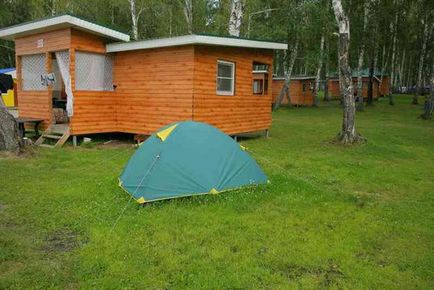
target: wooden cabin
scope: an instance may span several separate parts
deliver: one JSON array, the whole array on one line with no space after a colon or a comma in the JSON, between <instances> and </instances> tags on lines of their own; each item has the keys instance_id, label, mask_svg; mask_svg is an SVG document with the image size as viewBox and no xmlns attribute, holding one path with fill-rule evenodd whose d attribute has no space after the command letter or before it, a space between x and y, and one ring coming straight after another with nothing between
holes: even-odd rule
<instances>
[{"instance_id":1,"label":"wooden cabin","mask_svg":"<svg viewBox=\"0 0 434 290\"><path fill-rule=\"evenodd\" d=\"M78 135L109 132L119 132L148 135L163 126L176 121L191 120L206 122L219 128L229 135L269 129L271 125L271 89L273 51L277 49L287 49L287 45L279 43L200 35L189 35L169 38L129 42L129 35L68 15L63 15L47 19L23 24L0 30L0 38L15 41L18 90L19 116L43 119L45 128L54 123L53 110L64 110L68 114L67 123L70 135ZM254 71L259 65L263 69L260 76Z\"/></svg>"},{"instance_id":2,"label":"wooden cabin","mask_svg":"<svg viewBox=\"0 0 434 290\"><path fill-rule=\"evenodd\" d=\"M390 83L390 79L389 75L383 75L383 80L381 81L380 82L379 92L381 97L387 96L391 93L390 88L391 87ZM379 77L380 79L380 76Z\"/></svg>"},{"instance_id":3,"label":"wooden cabin","mask_svg":"<svg viewBox=\"0 0 434 290\"><path fill-rule=\"evenodd\" d=\"M374 74L373 83L373 99L377 99L380 97L387 96L390 92L390 88L389 77L384 74L382 83L379 76ZM329 78L328 83L329 96L336 99L340 98L339 77L332 77L334 78ZM369 76L365 74L362 77L362 93L364 98L367 98L368 96ZM354 93L356 96L357 92L357 76L353 75L352 80L353 81Z\"/></svg>"},{"instance_id":4,"label":"wooden cabin","mask_svg":"<svg viewBox=\"0 0 434 290\"><path fill-rule=\"evenodd\" d=\"M289 87L290 103L286 94L280 104L289 104L296 106L312 106L313 102L313 93L315 82L315 77L305 76L294 76L296 77L291 77L290 88ZM273 77L272 87L273 103L276 102L282 88L285 82L285 78L281 77Z\"/></svg>"}]
</instances>

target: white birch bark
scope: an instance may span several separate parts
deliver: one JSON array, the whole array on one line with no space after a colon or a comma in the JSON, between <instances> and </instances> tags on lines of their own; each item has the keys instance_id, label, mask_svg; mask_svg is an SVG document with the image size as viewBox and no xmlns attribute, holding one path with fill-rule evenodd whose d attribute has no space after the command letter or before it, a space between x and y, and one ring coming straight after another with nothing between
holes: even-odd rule
<instances>
[{"instance_id":1,"label":"white birch bark","mask_svg":"<svg viewBox=\"0 0 434 290\"><path fill-rule=\"evenodd\" d=\"M349 63L350 28L350 22L342 7L341 0L332 0L333 11L339 28L339 71L341 72L340 79L341 86L344 91L340 93L343 95L343 117L342 128L338 138L341 143L348 144L354 143L359 141L362 139L356 131L355 122L355 103L353 89L351 70Z\"/></svg>"},{"instance_id":2,"label":"white birch bark","mask_svg":"<svg viewBox=\"0 0 434 290\"><path fill-rule=\"evenodd\" d=\"M357 94L358 104L357 109L359 110L363 110L363 88L362 73L364 57L365 47L365 37L369 7L369 0L365 0L364 5L363 27L362 33L361 44L359 52L358 65L357 74L358 72L357 83Z\"/></svg>"},{"instance_id":3,"label":"white birch bark","mask_svg":"<svg viewBox=\"0 0 434 290\"><path fill-rule=\"evenodd\" d=\"M232 0L231 10L228 27L228 31L229 35L233 36L238 37L240 36L240 32L243 19L243 15L244 5L242 0Z\"/></svg>"},{"instance_id":4,"label":"white birch bark","mask_svg":"<svg viewBox=\"0 0 434 290\"><path fill-rule=\"evenodd\" d=\"M297 38L294 45L291 50L288 65L284 70L285 76L285 80L284 85L281 90L273 106L273 110L277 110L281 104L283 100L285 95L286 95L288 99L288 103L290 104L290 93L289 89L290 85L291 77L295 61L297 57L298 51L299 42L298 38Z\"/></svg>"},{"instance_id":5,"label":"white birch bark","mask_svg":"<svg viewBox=\"0 0 434 290\"><path fill-rule=\"evenodd\" d=\"M329 78L329 74L330 68L329 70L330 65L329 54L329 41L327 41L326 47L326 51L325 70L325 78L324 97L324 101L330 101L328 84Z\"/></svg>"},{"instance_id":6,"label":"white birch bark","mask_svg":"<svg viewBox=\"0 0 434 290\"><path fill-rule=\"evenodd\" d=\"M184 14L187 24L187 29L189 34L192 34L193 32L193 5L192 0L185 0L184 3Z\"/></svg>"},{"instance_id":7,"label":"white birch bark","mask_svg":"<svg viewBox=\"0 0 434 290\"><path fill-rule=\"evenodd\" d=\"M130 13L132 24L132 36L134 40L138 40L138 19L136 11L136 1L134 0L129 0L130 6Z\"/></svg>"},{"instance_id":8,"label":"white birch bark","mask_svg":"<svg viewBox=\"0 0 434 290\"><path fill-rule=\"evenodd\" d=\"M398 17L398 13L396 13L395 17L395 21L393 26L393 30L392 51L392 57L391 59L390 74L391 88L392 90L395 85L394 81L395 73L395 62L397 37L397 33Z\"/></svg>"},{"instance_id":9,"label":"white birch bark","mask_svg":"<svg viewBox=\"0 0 434 290\"><path fill-rule=\"evenodd\" d=\"M404 72L404 68L406 56L406 52L404 48L402 55L401 56L401 63L399 67L399 82L400 92L403 86Z\"/></svg>"},{"instance_id":10,"label":"white birch bark","mask_svg":"<svg viewBox=\"0 0 434 290\"><path fill-rule=\"evenodd\" d=\"M418 96L419 96L421 92L422 78L422 73L424 65L425 55L428 37L429 35L429 21L426 20L428 19L425 19L421 21L424 26L423 37L422 46L421 50L420 55L418 70L416 86L416 92L413 98L412 104L418 104Z\"/></svg>"},{"instance_id":11,"label":"white birch bark","mask_svg":"<svg viewBox=\"0 0 434 290\"><path fill-rule=\"evenodd\" d=\"M324 47L325 39L324 32L321 37L320 46L320 53L319 58L316 75L315 84L313 95L313 106L317 106L318 104L318 96L320 82L321 70L323 63Z\"/></svg>"}]
</instances>

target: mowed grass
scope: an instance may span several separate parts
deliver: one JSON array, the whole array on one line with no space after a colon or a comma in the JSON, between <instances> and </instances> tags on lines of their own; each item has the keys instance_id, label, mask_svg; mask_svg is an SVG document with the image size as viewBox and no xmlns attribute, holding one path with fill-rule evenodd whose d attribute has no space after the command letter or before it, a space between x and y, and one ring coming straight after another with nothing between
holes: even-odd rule
<instances>
[{"instance_id":1,"label":"mowed grass","mask_svg":"<svg viewBox=\"0 0 434 290\"><path fill-rule=\"evenodd\" d=\"M409 97L398 96L396 106L389 106L384 99L357 115L357 128L369 141L365 144L351 147L334 145L328 141L338 133L341 122L341 109L337 103L323 104L318 108L283 108L273 115L273 125L270 139L258 138L241 140L262 167L271 181L269 185L228 192L213 196L201 196L154 203L142 208L117 186L117 177L134 150L129 145L113 148L96 147L74 149L69 146L58 150L38 149L34 155L19 158L6 156L0 159L0 288L25 289L90 289L186 289L210 288L215 289L292 289L430 289L434 288L434 122L417 119L422 106L411 106Z\"/></svg>"}]
</instances>

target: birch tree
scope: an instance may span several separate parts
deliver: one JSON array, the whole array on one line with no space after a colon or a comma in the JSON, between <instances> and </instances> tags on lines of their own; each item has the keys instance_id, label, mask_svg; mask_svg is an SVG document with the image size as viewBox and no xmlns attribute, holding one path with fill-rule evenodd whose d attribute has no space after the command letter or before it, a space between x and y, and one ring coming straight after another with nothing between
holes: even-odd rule
<instances>
[{"instance_id":1,"label":"birch tree","mask_svg":"<svg viewBox=\"0 0 434 290\"><path fill-rule=\"evenodd\" d=\"M421 23L423 26L423 34L422 47L420 53L419 63L417 75L416 89L415 93L413 97L412 104L418 104L418 97L421 93L422 81L422 73L424 66L425 55L426 51L427 43L428 37L429 39L430 23L428 17L425 18L427 19L423 19L422 18Z\"/></svg>"},{"instance_id":2,"label":"birch tree","mask_svg":"<svg viewBox=\"0 0 434 290\"><path fill-rule=\"evenodd\" d=\"M323 65L324 49L325 37L324 33L322 33L320 43L320 52L317 69L316 76L314 91L313 96L313 106L317 106L318 104L318 97L319 87L320 83L321 69Z\"/></svg>"},{"instance_id":3,"label":"birch tree","mask_svg":"<svg viewBox=\"0 0 434 290\"><path fill-rule=\"evenodd\" d=\"M277 110L280 106L285 96L285 94L288 98L288 102L290 102L290 93L289 89L290 85L291 77L294 66L295 61L297 57L299 44L299 39L297 38L296 37L295 42L290 51L288 63L284 70L285 76L285 81L283 86L273 106L273 110Z\"/></svg>"},{"instance_id":4,"label":"birch tree","mask_svg":"<svg viewBox=\"0 0 434 290\"><path fill-rule=\"evenodd\" d=\"M433 112L434 108L434 64L433 67L431 69L431 74L430 83L431 93L428 95L427 95L424 106L424 112L421 116L421 118L428 120L428 119L432 119Z\"/></svg>"},{"instance_id":5,"label":"birch tree","mask_svg":"<svg viewBox=\"0 0 434 290\"><path fill-rule=\"evenodd\" d=\"M238 37L240 36L240 32L243 19L244 5L242 0L232 0L231 5L231 11L229 19L228 27L228 31L229 35L233 36Z\"/></svg>"},{"instance_id":6,"label":"birch tree","mask_svg":"<svg viewBox=\"0 0 434 290\"><path fill-rule=\"evenodd\" d=\"M396 12L394 22L392 26L393 28L392 33L392 52L390 68L390 81L391 89L392 91L395 85L394 81L395 73L395 67L396 57L395 59L396 53L397 40L398 20L398 12ZM389 96L389 104L392 105L394 104L393 97L392 93L390 91Z\"/></svg>"},{"instance_id":7,"label":"birch tree","mask_svg":"<svg viewBox=\"0 0 434 290\"><path fill-rule=\"evenodd\" d=\"M363 82L362 78L364 58L365 48L365 38L368 14L369 12L369 0L365 0L364 2L363 9L364 10L363 15L363 21L362 36L360 42L360 46L357 71L358 75L357 80L357 100L358 98L357 110L362 111L363 109L363 102L364 104L363 95Z\"/></svg>"},{"instance_id":8,"label":"birch tree","mask_svg":"<svg viewBox=\"0 0 434 290\"><path fill-rule=\"evenodd\" d=\"M327 40L326 46L326 50L325 69L325 77L324 96L324 101L328 102L329 101L330 101L328 84L329 78L330 66L329 47L329 43Z\"/></svg>"},{"instance_id":9,"label":"birch tree","mask_svg":"<svg viewBox=\"0 0 434 290\"><path fill-rule=\"evenodd\" d=\"M351 69L349 65L350 26L350 22L342 7L341 0L332 0L332 5L336 21L339 28L339 51L338 55L339 59L340 82L343 90L341 94L343 97L343 119L341 131L338 135L338 140L344 144L351 144L362 140L362 137L356 132L355 119L356 110L353 89Z\"/></svg>"},{"instance_id":10,"label":"birch tree","mask_svg":"<svg viewBox=\"0 0 434 290\"><path fill-rule=\"evenodd\" d=\"M132 30L132 37L134 40L138 40L139 38L139 30L138 25L141 14L144 12L145 8L142 2L142 5L139 11L136 10L136 0L128 0L130 5L130 13L132 24L131 28Z\"/></svg>"},{"instance_id":11,"label":"birch tree","mask_svg":"<svg viewBox=\"0 0 434 290\"><path fill-rule=\"evenodd\" d=\"M192 0L184 0L184 8L183 10L187 25L187 30L189 34L192 34L193 32L193 5Z\"/></svg>"}]
</instances>

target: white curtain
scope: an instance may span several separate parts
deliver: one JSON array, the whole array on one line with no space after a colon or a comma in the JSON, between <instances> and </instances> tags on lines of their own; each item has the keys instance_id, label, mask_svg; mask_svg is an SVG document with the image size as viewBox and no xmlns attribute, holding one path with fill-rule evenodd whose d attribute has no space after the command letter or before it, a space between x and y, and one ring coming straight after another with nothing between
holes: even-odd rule
<instances>
[{"instance_id":1,"label":"white curtain","mask_svg":"<svg viewBox=\"0 0 434 290\"><path fill-rule=\"evenodd\" d=\"M113 59L111 55L93 53L77 51L75 54L75 86L76 90L108 91L113 91L112 71L113 65Z\"/></svg>"},{"instance_id":2,"label":"white curtain","mask_svg":"<svg viewBox=\"0 0 434 290\"><path fill-rule=\"evenodd\" d=\"M55 53L57 62L65 87L65 92L67 96L67 101L66 108L68 116L71 117L73 116L73 105L74 99L72 91L70 72L70 64L69 51L61 51Z\"/></svg>"}]
</instances>

